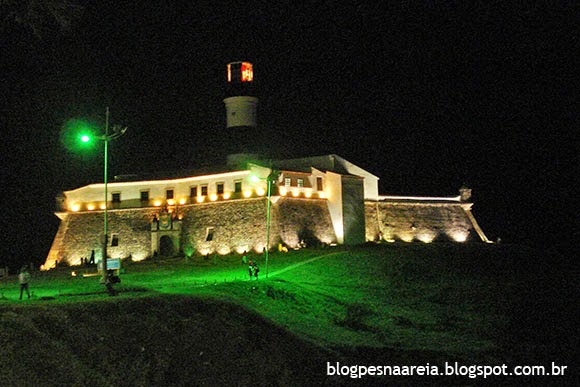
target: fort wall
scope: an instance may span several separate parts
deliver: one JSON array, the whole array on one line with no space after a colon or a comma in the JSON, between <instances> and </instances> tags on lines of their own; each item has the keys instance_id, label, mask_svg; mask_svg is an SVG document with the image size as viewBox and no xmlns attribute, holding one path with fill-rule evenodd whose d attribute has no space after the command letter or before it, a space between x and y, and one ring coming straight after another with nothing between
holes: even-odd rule
<instances>
[{"instance_id":1,"label":"fort wall","mask_svg":"<svg viewBox=\"0 0 580 387\"><path fill-rule=\"evenodd\" d=\"M365 201L366 235L367 241L376 241L380 239L390 242L400 241L409 242L417 241L428 243L436 241L443 241L464 242L470 239L477 239L477 236L473 236L473 225L466 212L471 207L471 203L416 203L394 202L381 202Z\"/></svg>"},{"instance_id":2,"label":"fort wall","mask_svg":"<svg viewBox=\"0 0 580 387\"><path fill-rule=\"evenodd\" d=\"M163 237L176 242L172 254L198 255L240 253L248 251L262 252L266 245L267 209L267 198L257 198L236 201L197 204L176 207L171 215L172 223L165 228L158 224L160 208L141 208L108 210L109 241L107 249L109 258L141 260L149 257L156 253L163 253ZM270 245L272 249L280 242L292 248L299 245L300 241L304 241L308 244L317 243L335 243L336 239L325 200L307 200L299 198L272 197L270 228ZM63 233L53 245L45 266L49 268L54 266L54 259L73 265L78 265L94 251L96 261L100 261L102 254L103 212L77 212L61 216L61 227Z\"/></svg>"}]
</instances>

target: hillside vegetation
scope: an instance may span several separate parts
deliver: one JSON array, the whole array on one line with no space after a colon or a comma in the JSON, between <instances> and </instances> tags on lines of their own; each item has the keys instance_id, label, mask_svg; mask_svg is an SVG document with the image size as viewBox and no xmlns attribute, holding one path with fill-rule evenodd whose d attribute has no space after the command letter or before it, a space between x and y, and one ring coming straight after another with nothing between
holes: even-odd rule
<instances>
[{"instance_id":1,"label":"hillside vegetation","mask_svg":"<svg viewBox=\"0 0 580 387\"><path fill-rule=\"evenodd\" d=\"M267 280L265 264L261 256L249 256L261 264L261 279L250 281L239 256L197 258L186 261L182 258L126 264L118 297L107 297L96 277L71 276L71 270L90 273L92 269L63 268L47 273L35 273L31 287L35 294L31 300L17 301L18 291L14 277L0 281L0 385L158 386L167 385L326 385L348 384L356 381L326 376L326 362L374 365L419 365L458 361L464 364L560 364L573 366L572 350L577 344L576 324L571 318L570 301L578 298L577 288L551 257L514 246L372 245L350 249L310 249L270 255ZM378 383L383 379L366 379Z\"/></svg>"}]
</instances>

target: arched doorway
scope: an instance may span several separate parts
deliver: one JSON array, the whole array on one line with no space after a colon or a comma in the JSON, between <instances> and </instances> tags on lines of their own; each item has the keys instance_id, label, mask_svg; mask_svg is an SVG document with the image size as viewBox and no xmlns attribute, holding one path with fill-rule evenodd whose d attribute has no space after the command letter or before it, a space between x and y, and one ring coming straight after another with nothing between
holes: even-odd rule
<instances>
[{"instance_id":1,"label":"arched doorway","mask_svg":"<svg viewBox=\"0 0 580 387\"><path fill-rule=\"evenodd\" d=\"M159 241L159 254L160 256L169 257L173 256L175 254L175 250L173 242L170 236L165 235L161 236L161 237Z\"/></svg>"}]
</instances>

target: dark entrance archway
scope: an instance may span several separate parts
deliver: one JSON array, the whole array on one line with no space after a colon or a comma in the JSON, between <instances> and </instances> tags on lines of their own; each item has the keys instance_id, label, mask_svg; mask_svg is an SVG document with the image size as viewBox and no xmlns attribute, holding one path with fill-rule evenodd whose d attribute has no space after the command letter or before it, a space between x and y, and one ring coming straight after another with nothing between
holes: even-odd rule
<instances>
[{"instance_id":1,"label":"dark entrance archway","mask_svg":"<svg viewBox=\"0 0 580 387\"><path fill-rule=\"evenodd\" d=\"M169 257L173 256L175 254L175 250L173 242L170 236L165 235L160 237L159 244L159 254L160 256Z\"/></svg>"}]
</instances>

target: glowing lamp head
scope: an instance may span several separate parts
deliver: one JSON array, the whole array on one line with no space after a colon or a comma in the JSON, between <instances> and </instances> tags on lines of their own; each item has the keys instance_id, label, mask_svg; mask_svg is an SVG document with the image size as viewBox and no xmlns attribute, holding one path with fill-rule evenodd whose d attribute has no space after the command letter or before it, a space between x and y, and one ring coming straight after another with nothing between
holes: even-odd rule
<instances>
[{"instance_id":1,"label":"glowing lamp head","mask_svg":"<svg viewBox=\"0 0 580 387\"><path fill-rule=\"evenodd\" d=\"M95 146L97 137L95 135L96 129L96 125L87 121L78 119L71 119L66 122L62 131L62 139L66 147L71 151L83 153Z\"/></svg>"},{"instance_id":2,"label":"glowing lamp head","mask_svg":"<svg viewBox=\"0 0 580 387\"><path fill-rule=\"evenodd\" d=\"M228 84L233 82L237 83L242 82L253 82L253 67L252 63L248 62L232 62L227 65L227 74Z\"/></svg>"}]
</instances>

